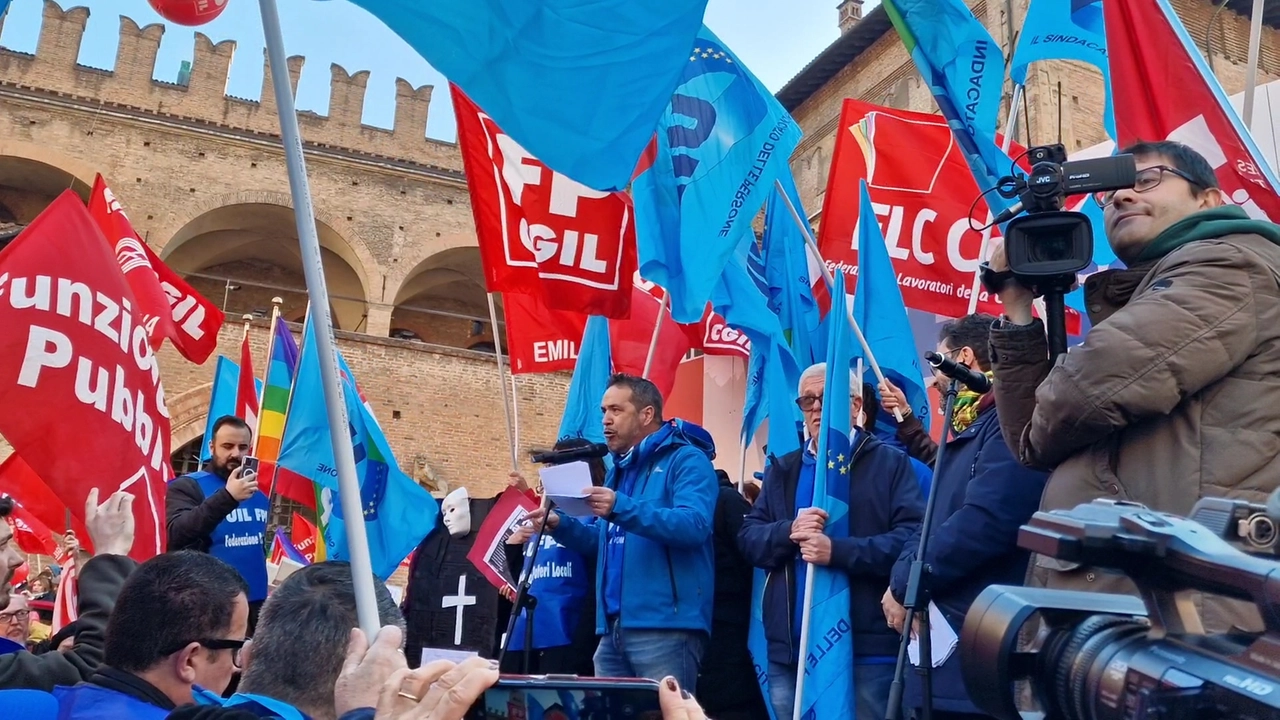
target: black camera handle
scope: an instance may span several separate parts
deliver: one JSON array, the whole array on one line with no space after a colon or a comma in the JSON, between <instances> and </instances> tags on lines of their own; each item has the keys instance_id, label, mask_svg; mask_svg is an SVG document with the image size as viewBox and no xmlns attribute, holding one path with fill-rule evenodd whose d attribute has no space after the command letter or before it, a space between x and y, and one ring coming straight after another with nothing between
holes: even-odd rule
<instances>
[{"instance_id":1,"label":"black camera handle","mask_svg":"<svg viewBox=\"0 0 1280 720\"><path fill-rule=\"evenodd\" d=\"M944 423L942 436L934 460L934 474L920 530L920 540L911 566L903 605L906 611L894 675L890 691L886 720L901 720L904 680L908 659L908 650L913 622L918 615L920 621L919 648L920 666L918 670L922 676L924 708L920 720L932 720L932 647L929 621L930 617L929 608L930 596L928 581L931 569L924 561L929 546L938 491L937 472L942 466L951 429L960 383L952 379L947 386L944 402Z\"/></svg>"},{"instance_id":2,"label":"black camera handle","mask_svg":"<svg viewBox=\"0 0 1280 720\"><path fill-rule=\"evenodd\" d=\"M1051 289L1043 293L1046 315L1045 322L1050 355L1051 366L1058 358L1067 352L1067 342L1064 292L1059 289Z\"/></svg>"},{"instance_id":3,"label":"black camera handle","mask_svg":"<svg viewBox=\"0 0 1280 720\"><path fill-rule=\"evenodd\" d=\"M533 616L537 601L535 596L529 594L532 578L532 574L541 545L547 529L546 516L536 536L533 551L523 564L521 575L517 583L516 594L502 645L497 660L500 666L511 643L516 621L522 611L526 614L526 626L524 636L524 644L522 668L523 674L529 674L530 662L533 649ZM551 506L548 502L547 515L551 513Z\"/></svg>"}]
</instances>

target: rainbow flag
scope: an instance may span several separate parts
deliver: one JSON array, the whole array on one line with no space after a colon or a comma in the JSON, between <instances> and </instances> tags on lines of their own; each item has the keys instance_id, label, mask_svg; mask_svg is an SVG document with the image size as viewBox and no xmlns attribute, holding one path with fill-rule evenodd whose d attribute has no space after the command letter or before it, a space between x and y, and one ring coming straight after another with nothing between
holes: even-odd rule
<instances>
[{"instance_id":1,"label":"rainbow flag","mask_svg":"<svg viewBox=\"0 0 1280 720\"><path fill-rule=\"evenodd\" d=\"M277 316L273 323L271 347L261 400L256 455L262 461L274 463L279 455L291 390L298 363L299 347L284 322Z\"/></svg>"}]
</instances>

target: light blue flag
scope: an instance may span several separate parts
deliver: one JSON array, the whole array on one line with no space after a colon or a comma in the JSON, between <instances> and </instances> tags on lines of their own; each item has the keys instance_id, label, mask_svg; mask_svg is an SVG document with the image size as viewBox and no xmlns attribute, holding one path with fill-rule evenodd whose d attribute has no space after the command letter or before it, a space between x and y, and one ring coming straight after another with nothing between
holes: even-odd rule
<instances>
[{"instance_id":1,"label":"light blue flag","mask_svg":"<svg viewBox=\"0 0 1280 720\"><path fill-rule=\"evenodd\" d=\"M1002 51L999 46L962 0L882 0L886 12L930 90L964 154L981 190L993 189L1011 168L1010 160L995 144L995 128L1001 102L1004 74ZM994 215L1004 210L1009 202L992 191L986 197Z\"/></svg>"},{"instance_id":2,"label":"light blue flag","mask_svg":"<svg viewBox=\"0 0 1280 720\"><path fill-rule=\"evenodd\" d=\"M730 258L712 294L712 309L721 315L729 325L747 334L752 344L752 357L749 368L741 437L748 443L765 417L770 415L771 396L764 393L767 387L777 384L792 388L786 392L793 392L798 383L800 370L788 345L777 315L768 306L768 286L759 263L758 249L752 235L745 249ZM779 431L784 431L788 423L783 419L777 425ZM771 438L776 423L771 421ZM791 412L784 407L780 412Z\"/></svg>"},{"instance_id":3,"label":"light blue flag","mask_svg":"<svg viewBox=\"0 0 1280 720\"><path fill-rule=\"evenodd\" d=\"M807 640L800 653L804 678L802 693L797 698L803 719L847 717L855 704L853 672L854 640L850 618L850 577L843 569L805 564L804 572L813 574L812 593L803 600L809 610ZM814 479L813 505L829 513L824 532L835 539L849 537L850 474L852 462L851 444L850 365L853 359L851 331L847 322L832 322L830 328L821 427L817 440L818 471ZM846 298L843 273L837 273L835 281L831 311L837 319L846 315ZM799 577L797 587L804 587L805 578Z\"/></svg>"},{"instance_id":4,"label":"light blue flag","mask_svg":"<svg viewBox=\"0 0 1280 720\"><path fill-rule=\"evenodd\" d=\"M607 388L612 366L608 319L601 316L589 316L579 348L559 430L559 437L581 437L596 443L604 443L601 400Z\"/></svg>"},{"instance_id":5,"label":"light blue flag","mask_svg":"<svg viewBox=\"0 0 1280 720\"><path fill-rule=\"evenodd\" d=\"M858 245L858 278L853 306L853 314L885 377L904 392L915 416L920 419L928 431L930 418L928 395L924 385L919 353L915 345L908 316L878 219L873 210L866 182L861 182L860 213L856 234ZM893 414L874 408L865 408L868 416L876 412L875 435L896 436L896 422ZM853 358L863 357L862 347L854 346ZM871 366L866 360L863 367L869 371Z\"/></svg>"},{"instance_id":6,"label":"light blue flag","mask_svg":"<svg viewBox=\"0 0 1280 720\"><path fill-rule=\"evenodd\" d=\"M636 216L637 244L641 275L667 289L673 320L683 323L697 323L725 265L746 237L754 237L750 221L771 192L774 179L787 168L787 161L802 135L797 124L769 92L716 36L703 26L688 58L679 84L659 122L655 146L646 152L632 186Z\"/></svg>"},{"instance_id":7,"label":"light blue flag","mask_svg":"<svg viewBox=\"0 0 1280 720\"><path fill-rule=\"evenodd\" d=\"M641 3L619 0L351 0L387 25L435 68L454 83L526 151L559 173L595 189L616 190L625 188L688 63L708 0L655 0Z\"/></svg>"},{"instance_id":8,"label":"light blue flag","mask_svg":"<svg viewBox=\"0 0 1280 720\"><path fill-rule=\"evenodd\" d=\"M205 431L199 457L202 465L211 459L210 445L212 440L214 423L221 417L235 414L235 409L240 371L238 364L225 356L219 355L216 362ZM262 381L255 378L255 389L260 397L262 389Z\"/></svg>"},{"instance_id":9,"label":"light blue flag","mask_svg":"<svg viewBox=\"0 0 1280 720\"><path fill-rule=\"evenodd\" d=\"M1028 65L1037 61L1064 59L1081 61L1097 67L1103 73L1106 102L1104 116L1104 128L1112 139L1116 137L1102 0L1033 0L1026 15L1009 71L1010 79L1017 84L1025 84Z\"/></svg>"},{"instance_id":10,"label":"light blue flag","mask_svg":"<svg viewBox=\"0 0 1280 720\"><path fill-rule=\"evenodd\" d=\"M385 436L367 404L362 402L352 373L340 353L338 358L349 432L353 446L373 572L384 581L435 526L439 507L433 497L399 468ZM280 467L306 477L320 486L321 521L328 560L349 560L345 522L339 498L333 448L320 375L320 358L314 337L314 329L309 315L305 328L299 367L278 463Z\"/></svg>"},{"instance_id":11,"label":"light blue flag","mask_svg":"<svg viewBox=\"0 0 1280 720\"><path fill-rule=\"evenodd\" d=\"M764 272L769 291L769 306L779 318L785 335L798 364L805 367L820 361L826 354L819 349L826 343L815 343L821 319L819 307L814 297L810 280L806 241L779 190L775 187L766 204L765 223L762 245ZM811 237L813 232L805 217L792 174L784 171L779 179Z\"/></svg>"}]
</instances>

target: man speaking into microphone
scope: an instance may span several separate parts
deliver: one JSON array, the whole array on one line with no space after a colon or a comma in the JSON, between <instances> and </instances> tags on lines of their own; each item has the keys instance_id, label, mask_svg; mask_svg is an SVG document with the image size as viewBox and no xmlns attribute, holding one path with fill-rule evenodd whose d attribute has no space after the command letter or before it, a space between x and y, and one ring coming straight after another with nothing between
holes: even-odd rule
<instances>
[{"instance_id":1,"label":"man speaking into microphone","mask_svg":"<svg viewBox=\"0 0 1280 720\"><path fill-rule=\"evenodd\" d=\"M602 637L594 658L595 674L600 677L637 677L659 681L671 675L685 688L695 688L700 664L710 636L714 591L714 548L710 540L719 485L711 461L715 445L705 430L686 423L664 421L662 397L652 381L620 373L612 377L602 400L604 435L615 462L603 486L583 489L594 518L584 521L552 512L545 519L554 539L582 555L597 555L597 631ZM542 510L529 514L536 530L541 524Z\"/></svg>"}]
</instances>

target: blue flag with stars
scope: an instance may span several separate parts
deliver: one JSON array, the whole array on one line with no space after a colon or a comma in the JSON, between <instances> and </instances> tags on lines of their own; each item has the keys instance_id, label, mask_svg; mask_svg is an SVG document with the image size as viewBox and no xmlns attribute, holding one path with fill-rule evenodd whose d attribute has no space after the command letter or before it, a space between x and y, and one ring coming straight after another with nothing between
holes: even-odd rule
<instances>
[{"instance_id":1,"label":"blue flag with stars","mask_svg":"<svg viewBox=\"0 0 1280 720\"><path fill-rule=\"evenodd\" d=\"M804 599L809 608L807 644L801 648L802 670L804 674L803 693L797 700L803 719L846 717L855 705L853 672L854 658L853 635L850 618L850 582L848 574L840 569L808 564L807 572L812 574L812 594ZM821 424L817 444L818 470L815 474L813 505L829 513L824 532L833 539L849 537L850 472L852 463L851 434L850 367L853 358L850 326L847 322L830 322L829 326L828 349ZM834 318L846 317L847 310L843 272L835 276L831 313Z\"/></svg>"},{"instance_id":2,"label":"blue flag with stars","mask_svg":"<svg viewBox=\"0 0 1280 720\"><path fill-rule=\"evenodd\" d=\"M762 207L801 136L800 128L776 99L705 25L698 35L680 81L658 123L656 141L643 156L631 188L635 203L638 256L641 276L667 289L672 319L682 323L698 323L723 269L746 237L755 237L750 224L757 210Z\"/></svg>"},{"instance_id":3,"label":"blue flag with stars","mask_svg":"<svg viewBox=\"0 0 1280 720\"><path fill-rule=\"evenodd\" d=\"M352 372L339 352L338 359L349 432L354 451L364 519L373 572L385 582L435 525L439 507L433 497L398 467L388 442L367 404L363 403ZM349 560L345 521L340 503L332 442L320 375L320 357L314 336L314 327L309 314L306 324L295 385L277 464L313 481L321 488L319 513L327 560Z\"/></svg>"},{"instance_id":4,"label":"blue flag with stars","mask_svg":"<svg viewBox=\"0 0 1280 720\"><path fill-rule=\"evenodd\" d=\"M861 182L860 215L856 231L858 254L858 278L853 306L853 315L886 378L904 392L915 416L929 429L930 417L928 396L924 383L924 375L900 289L877 217L873 211L866 182ZM897 425L894 415L878 408L867 408L868 417L875 412L874 433L878 436L895 437ZM853 349L853 358L863 357L862 347L858 346ZM870 369L869 361L864 358L864 368Z\"/></svg>"}]
</instances>

